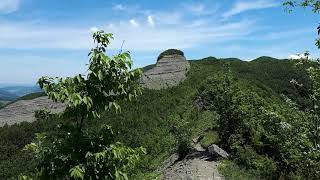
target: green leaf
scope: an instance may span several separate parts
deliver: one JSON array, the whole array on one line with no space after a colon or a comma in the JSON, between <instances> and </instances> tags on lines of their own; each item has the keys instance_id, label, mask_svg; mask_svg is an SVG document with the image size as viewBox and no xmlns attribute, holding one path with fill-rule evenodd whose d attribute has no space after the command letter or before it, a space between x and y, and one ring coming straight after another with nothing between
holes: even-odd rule
<instances>
[{"instance_id":1,"label":"green leaf","mask_svg":"<svg viewBox=\"0 0 320 180\"><path fill-rule=\"evenodd\" d=\"M119 170L119 174L126 180L129 180L127 173L120 171Z\"/></svg>"},{"instance_id":2,"label":"green leaf","mask_svg":"<svg viewBox=\"0 0 320 180\"><path fill-rule=\"evenodd\" d=\"M98 76L99 80L103 80L103 73L99 70L98 72Z\"/></svg>"},{"instance_id":3,"label":"green leaf","mask_svg":"<svg viewBox=\"0 0 320 180\"><path fill-rule=\"evenodd\" d=\"M84 177L85 171L83 167L80 166L82 165L78 165L74 167L69 170L70 176L74 178L75 179L84 179Z\"/></svg>"}]
</instances>

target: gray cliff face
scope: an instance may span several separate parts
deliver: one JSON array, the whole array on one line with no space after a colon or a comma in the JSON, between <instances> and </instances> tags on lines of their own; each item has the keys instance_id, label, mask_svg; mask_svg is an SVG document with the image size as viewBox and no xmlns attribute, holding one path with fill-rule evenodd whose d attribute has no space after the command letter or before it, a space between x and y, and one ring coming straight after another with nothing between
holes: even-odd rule
<instances>
[{"instance_id":1,"label":"gray cliff face","mask_svg":"<svg viewBox=\"0 0 320 180\"><path fill-rule=\"evenodd\" d=\"M167 55L158 60L155 67L147 71L142 75L141 82L142 86L149 89L163 89L175 86L177 85L186 78L186 74L190 68L190 64L189 63L184 56L178 55Z\"/></svg>"},{"instance_id":2,"label":"gray cliff face","mask_svg":"<svg viewBox=\"0 0 320 180\"><path fill-rule=\"evenodd\" d=\"M61 103L55 103L49 99L46 95L45 97L41 97L31 100L21 100L9 105L2 109L0 109L0 127L4 126L6 124L10 125L18 123L25 122L23 121L31 122L35 120L34 113L35 115L35 111L46 108L53 112L54 113L62 112L66 107L67 106Z\"/></svg>"}]
</instances>

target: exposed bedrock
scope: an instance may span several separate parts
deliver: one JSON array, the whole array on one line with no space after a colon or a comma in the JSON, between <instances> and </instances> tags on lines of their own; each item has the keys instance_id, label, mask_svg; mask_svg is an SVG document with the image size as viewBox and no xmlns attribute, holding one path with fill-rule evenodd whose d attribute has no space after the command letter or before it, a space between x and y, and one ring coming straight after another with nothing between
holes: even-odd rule
<instances>
[{"instance_id":1,"label":"exposed bedrock","mask_svg":"<svg viewBox=\"0 0 320 180\"><path fill-rule=\"evenodd\" d=\"M163 89L175 86L177 85L182 81L186 79L186 74L190 68L190 64L189 63L184 56L180 55L166 55L164 56L158 60L155 67L147 71L142 75L141 82L142 86L149 89Z\"/></svg>"},{"instance_id":2,"label":"exposed bedrock","mask_svg":"<svg viewBox=\"0 0 320 180\"><path fill-rule=\"evenodd\" d=\"M54 113L62 112L66 107L66 105L61 103L55 103L46 96L42 97L36 98L32 100L21 100L11 104L7 106L2 109L0 109L0 127L6 125L4 124L12 125L12 124L24 122L24 121L31 122L35 120L34 113L35 115L35 111L40 110L46 108L53 112Z\"/></svg>"}]
</instances>

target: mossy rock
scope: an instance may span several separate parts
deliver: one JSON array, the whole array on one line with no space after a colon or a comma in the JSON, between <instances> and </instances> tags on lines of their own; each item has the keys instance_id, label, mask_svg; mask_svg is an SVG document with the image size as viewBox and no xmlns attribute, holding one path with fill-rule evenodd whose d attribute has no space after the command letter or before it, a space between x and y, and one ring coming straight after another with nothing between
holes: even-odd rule
<instances>
[{"instance_id":1,"label":"mossy rock","mask_svg":"<svg viewBox=\"0 0 320 180\"><path fill-rule=\"evenodd\" d=\"M170 55L179 55L184 56L184 52L180 51L182 50L174 49L169 49L167 50L166 50L159 55L157 60L159 60L165 56Z\"/></svg>"}]
</instances>

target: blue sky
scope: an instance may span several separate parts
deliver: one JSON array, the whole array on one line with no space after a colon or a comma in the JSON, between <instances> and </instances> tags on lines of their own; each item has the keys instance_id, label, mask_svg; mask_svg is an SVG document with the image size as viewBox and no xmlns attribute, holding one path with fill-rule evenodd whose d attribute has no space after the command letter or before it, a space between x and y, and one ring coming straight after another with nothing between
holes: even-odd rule
<instances>
[{"instance_id":1,"label":"blue sky","mask_svg":"<svg viewBox=\"0 0 320 180\"><path fill-rule=\"evenodd\" d=\"M309 50L314 57L318 57L319 53L314 44L318 22L317 16L306 10L296 10L290 14L285 11L281 0L163 0L159 1L153 0L129 0L123 1L105 0L0 0L0 83L19 83L30 84L35 83L38 78L45 75L52 76L70 76L80 73L85 73L88 53L92 45L91 33L95 30L100 29L114 33L115 39L110 47L110 55L118 52L124 39L124 49L131 51L135 67L141 67L155 62L158 55L161 51L170 48L182 49L188 59L197 59L209 56L222 57L237 57L244 60L251 60L260 56L271 56L279 58L286 58L293 54Z\"/></svg>"}]
</instances>

